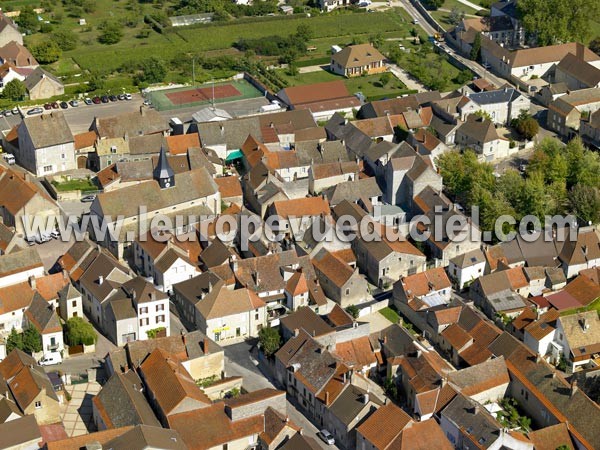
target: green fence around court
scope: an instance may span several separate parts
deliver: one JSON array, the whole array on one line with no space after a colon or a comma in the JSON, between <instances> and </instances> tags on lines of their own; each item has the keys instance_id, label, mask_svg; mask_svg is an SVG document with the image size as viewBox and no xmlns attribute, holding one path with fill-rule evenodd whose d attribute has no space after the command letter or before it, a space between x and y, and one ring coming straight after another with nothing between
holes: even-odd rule
<instances>
[{"instance_id":1,"label":"green fence around court","mask_svg":"<svg viewBox=\"0 0 600 450\"><path fill-rule=\"evenodd\" d=\"M213 84L209 83L193 87L189 86L184 87L151 91L146 94L146 97L156 109L160 111L169 110L173 110L192 107L200 107L211 104L212 100L210 98L203 101L175 103L168 98L167 94L181 92L192 92L197 89L212 89ZM247 81L242 79L222 82L214 83L214 87L231 85L236 88L240 95L218 98L213 99L215 104L261 97L264 95Z\"/></svg>"}]
</instances>

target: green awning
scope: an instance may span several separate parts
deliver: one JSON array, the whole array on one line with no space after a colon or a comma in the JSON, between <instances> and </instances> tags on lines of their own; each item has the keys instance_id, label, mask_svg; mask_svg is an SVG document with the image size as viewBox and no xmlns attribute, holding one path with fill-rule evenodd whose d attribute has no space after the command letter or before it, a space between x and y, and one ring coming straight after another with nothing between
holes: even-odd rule
<instances>
[{"instance_id":1,"label":"green awning","mask_svg":"<svg viewBox=\"0 0 600 450\"><path fill-rule=\"evenodd\" d=\"M235 150L228 154L225 160L225 162L229 162L233 161L237 159L243 158L243 154L241 150Z\"/></svg>"}]
</instances>

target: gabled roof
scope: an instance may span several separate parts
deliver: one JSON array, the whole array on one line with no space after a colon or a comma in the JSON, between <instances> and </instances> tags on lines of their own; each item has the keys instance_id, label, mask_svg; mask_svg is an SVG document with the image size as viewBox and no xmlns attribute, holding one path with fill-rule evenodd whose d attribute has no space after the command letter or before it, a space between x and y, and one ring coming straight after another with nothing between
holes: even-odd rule
<instances>
[{"instance_id":1,"label":"gabled roof","mask_svg":"<svg viewBox=\"0 0 600 450\"><path fill-rule=\"evenodd\" d=\"M412 421L409 415L392 403L390 402L381 407L357 428L357 432L361 434L364 438L374 445L377 450L390 450L395 449L391 445L394 440Z\"/></svg>"},{"instance_id":2,"label":"gabled roof","mask_svg":"<svg viewBox=\"0 0 600 450\"><path fill-rule=\"evenodd\" d=\"M462 133L470 139L478 143L483 144L501 139L500 138L494 125L489 119L480 119L472 115L467 118L467 120L458 128L457 133Z\"/></svg>"},{"instance_id":3,"label":"gabled roof","mask_svg":"<svg viewBox=\"0 0 600 450\"><path fill-rule=\"evenodd\" d=\"M110 428L119 428L125 426L142 424L156 426L160 426L160 423L154 414L142 391L143 385L141 380L135 371L130 370L124 373L117 370L92 400L103 422Z\"/></svg>"},{"instance_id":4,"label":"gabled roof","mask_svg":"<svg viewBox=\"0 0 600 450\"><path fill-rule=\"evenodd\" d=\"M5 62L9 62L18 67L37 66L39 65L37 61L25 46L15 41L10 41L9 43L0 48L0 58Z\"/></svg>"},{"instance_id":5,"label":"gabled roof","mask_svg":"<svg viewBox=\"0 0 600 450\"><path fill-rule=\"evenodd\" d=\"M42 334L62 332L62 328L56 312L50 304L37 292L33 297L30 305L25 314L30 323L32 323L38 331Z\"/></svg>"},{"instance_id":6,"label":"gabled roof","mask_svg":"<svg viewBox=\"0 0 600 450\"><path fill-rule=\"evenodd\" d=\"M0 255L0 277L8 276L16 273L23 272L37 268L43 268L43 263L35 247L30 247L21 250L2 255Z\"/></svg>"},{"instance_id":7,"label":"gabled roof","mask_svg":"<svg viewBox=\"0 0 600 450\"><path fill-rule=\"evenodd\" d=\"M206 320L248 312L257 309L267 306L252 290L246 288L231 290L226 287L223 282L220 282L202 299L196 305L197 310Z\"/></svg>"},{"instance_id":8,"label":"gabled roof","mask_svg":"<svg viewBox=\"0 0 600 450\"><path fill-rule=\"evenodd\" d=\"M177 358L166 353L163 349L157 348L150 355L142 364L140 368L144 380L148 388L152 392L156 402L166 416L170 415L181 403L187 400L196 405L196 408L202 408L206 407L212 403L206 395L196 384L188 372Z\"/></svg>"},{"instance_id":9,"label":"gabled roof","mask_svg":"<svg viewBox=\"0 0 600 450\"><path fill-rule=\"evenodd\" d=\"M282 318L281 319L281 323L284 327L293 332L296 330L302 330L314 337L319 337L334 332L334 329L309 307L305 306L299 308L294 312Z\"/></svg>"},{"instance_id":10,"label":"gabled roof","mask_svg":"<svg viewBox=\"0 0 600 450\"><path fill-rule=\"evenodd\" d=\"M315 267L323 276L328 278L336 287L341 287L354 275L354 269L345 262L340 259L326 249L322 249L313 257L312 262Z\"/></svg>"},{"instance_id":11,"label":"gabled roof","mask_svg":"<svg viewBox=\"0 0 600 450\"><path fill-rule=\"evenodd\" d=\"M137 111L132 111L109 117L101 118L95 118L95 127L100 138L122 138L125 136L132 137L166 132L169 128L166 118L165 120L156 110L142 107Z\"/></svg>"},{"instance_id":12,"label":"gabled roof","mask_svg":"<svg viewBox=\"0 0 600 450\"><path fill-rule=\"evenodd\" d=\"M573 53L569 53L563 58L557 66L556 70L566 73L580 81L588 87L596 87L600 82L600 69L585 61L578 57Z\"/></svg>"},{"instance_id":13,"label":"gabled roof","mask_svg":"<svg viewBox=\"0 0 600 450\"><path fill-rule=\"evenodd\" d=\"M187 450L187 447L178 432L174 430L163 428L159 425L154 426L142 425L138 425L133 428L120 435L115 437L104 444L104 448L111 449L145 450L151 448L151 449L172 450Z\"/></svg>"},{"instance_id":14,"label":"gabled roof","mask_svg":"<svg viewBox=\"0 0 600 450\"><path fill-rule=\"evenodd\" d=\"M74 138L62 111L54 111L49 114L44 114L33 116L28 116L23 119L23 124L32 141L34 148L38 149L63 144L74 142Z\"/></svg>"},{"instance_id":15,"label":"gabled roof","mask_svg":"<svg viewBox=\"0 0 600 450\"><path fill-rule=\"evenodd\" d=\"M529 432L528 437L534 445L535 450L555 450L562 446L566 446L568 450L574 450L575 448L569 432L568 424L564 423L557 423L559 424L549 426L541 429Z\"/></svg>"},{"instance_id":16,"label":"gabled roof","mask_svg":"<svg viewBox=\"0 0 600 450\"><path fill-rule=\"evenodd\" d=\"M377 49L370 44L359 44L357 45L351 45L332 55L331 61L339 64L345 68L351 68L369 65L375 62L383 61L385 58Z\"/></svg>"},{"instance_id":17,"label":"gabled roof","mask_svg":"<svg viewBox=\"0 0 600 450\"><path fill-rule=\"evenodd\" d=\"M49 72L45 70L38 66L35 70L28 75L24 82L26 88L29 92L40 82L49 80L54 83L60 85L58 86L63 86L63 83L56 77Z\"/></svg>"},{"instance_id":18,"label":"gabled roof","mask_svg":"<svg viewBox=\"0 0 600 450\"><path fill-rule=\"evenodd\" d=\"M501 357L489 360L473 366L448 374L448 380L459 387L461 392L465 395L472 396L509 384L510 380L504 357Z\"/></svg>"}]
</instances>

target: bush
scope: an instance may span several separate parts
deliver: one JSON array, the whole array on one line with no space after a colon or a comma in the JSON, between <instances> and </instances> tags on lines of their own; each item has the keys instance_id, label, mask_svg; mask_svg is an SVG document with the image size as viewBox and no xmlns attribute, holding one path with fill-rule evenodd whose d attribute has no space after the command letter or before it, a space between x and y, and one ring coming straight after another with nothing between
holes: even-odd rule
<instances>
[{"instance_id":1,"label":"bush","mask_svg":"<svg viewBox=\"0 0 600 450\"><path fill-rule=\"evenodd\" d=\"M99 26L100 34L97 39L100 43L109 45L118 43L122 39L123 35L122 26L118 23L114 21L105 21Z\"/></svg>"},{"instance_id":2,"label":"bush","mask_svg":"<svg viewBox=\"0 0 600 450\"><path fill-rule=\"evenodd\" d=\"M151 339L155 339L158 335L161 332L166 330L166 328L161 326L147 331L146 333L148 338Z\"/></svg>"},{"instance_id":3,"label":"bush","mask_svg":"<svg viewBox=\"0 0 600 450\"><path fill-rule=\"evenodd\" d=\"M61 49L58 45L54 40L46 40L30 47L31 52L38 62L42 64L50 64L57 61L61 57L62 53Z\"/></svg>"},{"instance_id":4,"label":"bush","mask_svg":"<svg viewBox=\"0 0 600 450\"><path fill-rule=\"evenodd\" d=\"M54 32L52 38L60 48L61 50L66 51L74 50L77 46L78 42L78 37L73 31L69 30L59 30Z\"/></svg>"},{"instance_id":5,"label":"bush","mask_svg":"<svg viewBox=\"0 0 600 450\"><path fill-rule=\"evenodd\" d=\"M263 327L259 332L259 342L263 351L265 356L269 357L275 354L279 348L281 343L281 337L278 330L274 328L268 327Z\"/></svg>"},{"instance_id":6,"label":"bush","mask_svg":"<svg viewBox=\"0 0 600 450\"><path fill-rule=\"evenodd\" d=\"M345 310L347 313L351 315L353 319L357 319L359 315L359 308L355 305L349 305Z\"/></svg>"},{"instance_id":7,"label":"bush","mask_svg":"<svg viewBox=\"0 0 600 450\"><path fill-rule=\"evenodd\" d=\"M23 82L17 79L15 79L8 82L5 86L2 92L2 97L14 101L18 101L23 100L26 94L26 88Z\"/></svg>"},{"instance_id":8,"label":"bush","mask_svg":"<svg viewBox=\"0 0 600 450\"><path fill-rule=\"evenodd\" d=\"M66 324L66 336L68 345L72 346L79 345L92 345L96 343L97 339L97 335L92 325L79 317L71 317Z\"/></svg>"}]
</instances>

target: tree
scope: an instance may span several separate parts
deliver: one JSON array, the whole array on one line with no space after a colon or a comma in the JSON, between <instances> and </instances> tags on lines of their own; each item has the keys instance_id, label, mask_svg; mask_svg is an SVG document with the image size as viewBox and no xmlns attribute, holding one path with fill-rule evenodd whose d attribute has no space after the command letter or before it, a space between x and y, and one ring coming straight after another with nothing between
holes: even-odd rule
<instances>
[{"instance_id":1,"label":"tree","mask_svg":"<svg viewBox=\"0 0 600 450\"><path fill-rule=\"evenodd\" d=\"M39 331L34 326L29 326L23 333L23 351L31 354L33 353L42 351L42 339Z\"/></svg>"},{"instance_id":2,"label":"tree","mask_svg":"<svg viewBox=\"0 0 600 450\"><path fill-rule=\"evenodd\" d=\"M263 327L259 332L259 342L265 356L269 357L275 354L280 347L281 341L281 337L278 330L274 328L268 327Z\"/></svg>"},{"instance_id":3,"label":"tree","mask_svg":"<svg viewBox=\"0 0 600 450\"><path fill-rule=\"evenodd\" d=\"M97 72L92 72L92 73L88 82L88 87L90 91L94 91L103 90L105 86L105 77L101 74Z\"/></svg>"},{"instance_id":4,"label":"tree","mask_svg":"<svg viewBox=\"0 0 600 450\"><path fill-rule=\"evenodd\" d=\"M2 92L2 97L14 101L18 101L23 100L26 94L26 89L25 84L21 81L17 79L13 79L6 84Z\"/></svg>"},{"instance_id":5,"label":"tree","mask_svg":"<svg viewBox=\"0 0 600 450\"><path fill-rule=\"evenodd\" d=\"M101 32L98 37L98 40L100 43L109 45L118 43L122 39L123 35L122 26L115 21L105 21L98 27Z\"/></svg>"},{"instance_id":6,"label":"tree","mask_svg":"<svg viewBox=\"0 0 600 450\"><path fill-rule=\"evenodd\" d=\"M485 120L492 121L492 118L489 113L483 110L479 110L474 113L474 116Z\"/></svg>"},{"instance_id":7,"label":"tree","mask_svg":"<svg viewBox=\"0 0 600 450\"><path fill-rule=\"evenodd\" d=\"M590 50L597 54L600 54L600 36L598 36L592 40L588 46Z\"/></svg>"},{"instance_id":8,"label":"tree","mask_svg":"<svg viewBox=\"0 0 600 450\"><path fill-rule=\"evenodd\" d=\"M384 87L388 84L389 84L392 79L392 74L389 72L385 72L383 73L382 73L379 79L379 81L382 87Z\"/></svg>"},{"instance_id":9,"label":"tree","mask_svg":"<svg viewBox=\"0 0 600 450\"><path fill-rule=\"evenodd\" d=\"M296 36L304 42L307 42L314 37L314 33L312 29L308 24L304 23L297 25L296 32Z\"/></svg>"},{"instance_id":10,"label":"tree","mask_svg":"<svg viewBox=\"0 0 600 450\"><path fill-rule=\"evenodd\" d=\"M16 20L16 21L20 28L26 32L32 33L37 31L39 28L39 24L38 17L33 8L33 7L28 5L21 8L19 15Z\"/></svg>"},{"instance_id":11,"label":"tree","mask_svg":"<svg viewBox=\"0 0 600 450\"><path fill-rule=\"evenodd\" d=\"M474 61L479 61L481 57L481 33L477 33L474 38L470 54L470 59Z\"/></svg>"},{"instance_id":12,"label":"tree","mask_svg":"<svg viewBox=\"0 0 600 450\"><path fill-rule=\"evenodd\" d=\"M60 48L57 43L53 40L45 40L41 42L30 47L32 54L40 64L50 64L57 61L61 57L62 53Z\"/></svg>"},{"instance_id":13,"label":"tree","mask_svg":"<svg viewBox=\"0 0 600 450\"><path fill-rule=\"evenodd\" d=\"M166 67L162 60L155 57L151 57L144 60L140 63L140 72L137 77L138 82L153 83L158 83L163 81L167 73Z\"/></svg>"},{"instance_id":14,"label":"tree","mask_svg":"<svg viewBox=\"0 0 600 450\"><path fill-rule=\"evenodd\" d=\"M522 110L517 118L512 120L511 124L525 139L530 140L539 132L539 124L526 110Z\"/></svg>"},{"instance_id":15,"label":"tree","mask_svg":"<svg viewBox=\"0 0 600 450\"><path fill-rule=\"evenodd\" d=\"M72 50L76 48L78 43L78 37L73 31L66 29L62 29L54 32L52 38L60 48L60 49L64 51L68 51Z\"/></svg>"},{"instance_id":16,"label":"tree","mask_svg":"<svg viewBox=\"0 0 600 450\"><path fill-rule=\"evenodd\" d=\"M70 346L79 345L93 345L97 340L97 336L96 332L91 324L80 317L71 317L66 324L66 335L67 341Z\"/></svg>"},{"instance_id":17,"label":"tree","mask_svg":"<svg viewBox=\"0 0 600 450\"><path fill-rule=\"evenodd\" d=\"M457 7L453 7L448 18L450 24L455 25L459 24L464 18L465 17L465 13L463 10L459 10Z\"/></svg>"},{"instance_id":18,"label":"tree","mask_svg":"<svg viewBox=\"0 0 600 450\"><path fill-rule=\"evenodd\" d=\"M357 319L359 315L359 308L355 305L349 305L349 306L345 308L345 311L352 316L353 319Z\"/></svg>"},{"instance_id":19,"label":"tree","mask_svg":"<svg viewBox=\"0 0 600 450\"><path fill-rule=\"evenodd\" d=\"M586 42L590 32L593 18L597 17L600 10L600 2L585 0L519 0L518 9L522 17L522 22L527 33L534 37L540 47L557 43L574 41Z\"/></svg>"},{"instance_id":20,"label":"tree","mask_svg":"<svg viewBox=\"0 0 600 450\"><path fill-rule=\"evenodd\" d=\"M529 162L528 171L530 175L535 172L539 173L546 184L551 184L555 182L559 182L566 183L568 172L568 164L562 147L559 141L552 139L544 139L535 150L533 155Z\"/></svg>"},{"instance_id":21,"label":"tree","mask_svg":"<svg viewBox=\"0 0 600 450\"><path fill-rule=\"evenodd\" d=\"M18 349L23 350L23 338L22 334L18 333L14 327L13 327L7 339L6 344L6 350L9 354L14 348Z\"/></svg>"},{"instance_id":22,"label":"tree","mask_svg":"<svg viewBox=\"0 0 600 450\"><path fill-rule=\"evenodd\" d=\"M573 187L569 193L569 199L571 208L574 214L585 222L589 222L595 224L600 222L600 193L598 189L594 187L587 186L580 184L578 184Z\"/></svg>"},{"instance_id":23,"label":"tree","mask_svg":"<svg viewBox=\"0 0 600 450\"><path fill-rule=\"evenodd\" d=\"M424 2L428 9L436 10L441 7L444 4L444 0L426 0Z\"/></svg>"}]
</instances>

